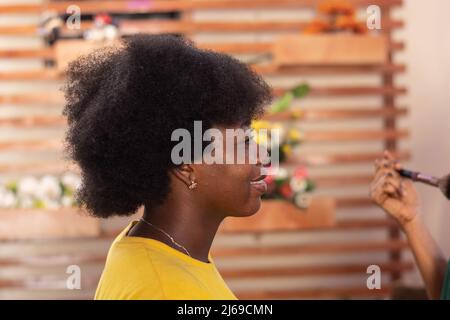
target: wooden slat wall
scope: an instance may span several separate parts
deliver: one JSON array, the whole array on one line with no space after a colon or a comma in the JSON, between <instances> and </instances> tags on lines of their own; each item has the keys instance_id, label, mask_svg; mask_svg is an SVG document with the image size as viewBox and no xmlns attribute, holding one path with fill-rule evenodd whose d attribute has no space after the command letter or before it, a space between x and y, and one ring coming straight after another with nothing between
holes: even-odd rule
<instances>
[{"instance_id":1,"label":"wooden slat wall","mask_svg":"<svg viewBox=\"0 0 450 320\"><path fill-rule=\"evenodd\" d=\"M48 7L64 13L68 5L79 5L83 14L101 12L122 13L179 12L179 19L125 19L120 32L125 35L139 31L153 33L181 33L195 40L199 46L229 53L245 61L262 61L251 66L274 86L277 95L299 82L308 81L313 87L308 99L294 103L302 108L301 126L304 130L305 143L299 154L287 163L288 167L298 164L307 164L319 188L318 193L337 197L338 223L332 228L262 235L220 234L214 247L217 264L240 298L389 298L395 279L413 266L401 260L401 252L406 249L406 243L400 238L396 225L371 203L367 196L368 184L371 178L373 160L380 155L384 147L392 149L405 161L411 157L409 150L400 149L397 141L407 139L410 131L396 125L398 119L407 115L408 107L397 103L397 98L407 94L406 88L395 85L395 76L404 72L407 66L394 62L394 55L405 49L405 44L390 38L388 63L379 66L313 67L276 68L267 57L275 34L300 33L308 18L312 17L317 0L261 0L165 1L137 2L130 6L128 1L51 1L40 4L0 4L0 16L23 14L37 16ZM57 89L61 81L60 75L43 61L54 60L54 48L42 46L26 47L0 43L0 176L13 177L29 174L59 173L65 170L78 170L75 166L63 162L60 157L61 139L65 126L65 120L60 113L63 101ZM46 243L44 249L41 242L0 243L0 282L0 297L91 298L111 238L126 221L106 222L104 235L99 239L81 239L73 243ZM369 4L379 4L383 10L383 32L390 36L392 32L403 27L404 23L391 17L391 9L402 5L400 0L352 0L362 13ZM65 273L61 267L72 263L85 265L89 271L81 291L69 292L63 288ZM17 41L30 39L39 40L36 24L0 25L0 37ZM379 264L384 272L383 290L368 290L365 286L366 277L365 268L372 264ZM54 291L39 289L32 279L54 281ZM18 266L33 271L25 280L17 273L7 273ZM274 120L287 121L297 110L266 117ZM83 251L87 243L96 250ZM91 24L82 22L82 30ZM63 30L68 34L77 33L72 30ZM22 64L32 62L29 69Z\"/></svg>"}]
</instances>

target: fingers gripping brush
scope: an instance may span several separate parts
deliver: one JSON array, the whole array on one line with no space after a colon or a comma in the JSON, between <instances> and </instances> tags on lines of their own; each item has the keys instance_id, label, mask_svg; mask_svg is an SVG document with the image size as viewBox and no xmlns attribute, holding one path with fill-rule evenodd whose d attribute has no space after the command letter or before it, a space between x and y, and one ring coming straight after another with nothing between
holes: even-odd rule
<instances>
[{"instance_id":1,"label":"fingers gripping brush","mask_svg":"<svg viewBox=\"0 0 450 320\"><path fill-rule=\"evenodd\" d=\"M423 173L412 171L404 169L398 169L397 172L403 177L409 178L413 181L417 182L421 182L435 187L439 188L446 198L450 200L450 174L440 178L435 177L423 174Z\"/></svg>"}]
</instances>

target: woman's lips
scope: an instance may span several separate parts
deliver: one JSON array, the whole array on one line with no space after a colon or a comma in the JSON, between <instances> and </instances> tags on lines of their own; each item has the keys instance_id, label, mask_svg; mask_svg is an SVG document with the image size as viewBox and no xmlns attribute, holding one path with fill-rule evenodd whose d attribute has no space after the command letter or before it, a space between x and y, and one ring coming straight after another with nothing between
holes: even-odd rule
<instances>
[{"instance_id":1,"label":"woman's lips","mask_svg":"<svg viewBox=\"0 0 450 320\"><path fill-rule=\"evenodd\" d=\"M259 180L257 181L252 181L250 182L251 186L261 193L262 194L266 192L267 190L267 185L265 181L263 180Z\"/></svg>"}]
</instances>

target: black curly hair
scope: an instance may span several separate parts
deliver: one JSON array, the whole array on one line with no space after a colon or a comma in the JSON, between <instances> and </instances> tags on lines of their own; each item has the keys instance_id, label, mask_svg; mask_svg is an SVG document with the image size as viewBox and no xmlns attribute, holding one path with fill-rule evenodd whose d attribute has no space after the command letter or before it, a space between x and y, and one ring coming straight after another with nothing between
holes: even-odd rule
<instances>
[{"instance_id":1,"label":"black curly hair","mask_svg":"<svg viewBox=\"0 0 450 320\"><path fill-rule=\"evenodd\" d=\"M149 208L162 204L170 191L168 170L174 166L170 157L173 144L170 137L175 128L186 128L193 134L193 120L202 120L203 131L214 126L248 124L263 113L272 96L270 87L246 65L227 55L197 48L192 42L181 37L162 35L145 35L139 34L123 39L119 47L101 49L81 57L69 64L63 89L66 101L63 112L68 122L64 148L67 158L76 162L81 170L82 183L75 195L76 201L92 215L105 218L115 215L125 216L134 214L142 204Z\"/></svg>"}]
</instances>

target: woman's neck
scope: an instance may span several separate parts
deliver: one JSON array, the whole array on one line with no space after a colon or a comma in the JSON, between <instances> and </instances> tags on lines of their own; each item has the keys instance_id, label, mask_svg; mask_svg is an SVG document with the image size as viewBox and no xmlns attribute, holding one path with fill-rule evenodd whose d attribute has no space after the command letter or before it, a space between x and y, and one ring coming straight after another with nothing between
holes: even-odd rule
<instances>
[{"instance_id":1,"label":"woman's neck","mask_svg":"<svg viewBox=\"0 0 450 320\"><path fill-rule=\"evenodd\" d=\"M174 241L185 248L191 257L204 262L208 262L208 256L213 241L219 226L223 219L216 214L212 213L206 213L199 208L194 208L188 205L178 206L174 203L167 203L151 210L145 209L143 217L146 221L151 223L153 227L148 224L142 222L137 224L130 235L133 236L141 236L155 239L165 243L181 252L186 253L183 249L176 244L172 242L168 235L174 239Z\"/></svg>"}]
</instances>

